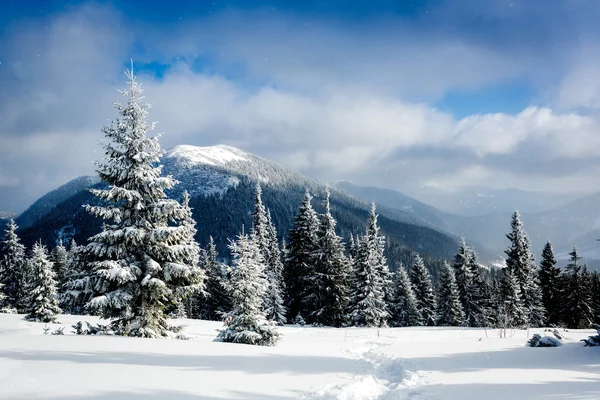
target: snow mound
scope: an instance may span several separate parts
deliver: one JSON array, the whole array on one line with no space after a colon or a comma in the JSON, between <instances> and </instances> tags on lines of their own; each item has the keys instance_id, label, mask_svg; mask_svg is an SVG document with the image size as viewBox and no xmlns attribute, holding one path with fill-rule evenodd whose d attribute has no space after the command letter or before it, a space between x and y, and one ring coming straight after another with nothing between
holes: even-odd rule
<instances>
[{"instance_id":1,"label":"snow mound","mask_svg":"<svg viewBox=\"0 0 600 400\"><path fill-rule=\"evenodd\" d=\"M201 164L217 166L218 165L224 165L232 161L249 161L245 156L245 152L229 146L221 145L201 147L188 145L179 145L170 150L165 157L170 158L175 158L189 165L196 165Z\"/></svg>"},{"instance_id":2,"label":"snow mound","mask_svg":"<svg viewBox=\"0 0 600 400\"><path fill-rule=\"evenodd\" d=\"M358 357L363 363L363 370L356 373L358 375L362 372L362 376L353 376L348 382L336 385L330 385L315 393L313 399L332 400L370 400L403 399L420 399L420 389L423 385L421 376L417 373L406 369L404 360L384 353L380 347L369 348Z\"/></svg>"}]
</instances>

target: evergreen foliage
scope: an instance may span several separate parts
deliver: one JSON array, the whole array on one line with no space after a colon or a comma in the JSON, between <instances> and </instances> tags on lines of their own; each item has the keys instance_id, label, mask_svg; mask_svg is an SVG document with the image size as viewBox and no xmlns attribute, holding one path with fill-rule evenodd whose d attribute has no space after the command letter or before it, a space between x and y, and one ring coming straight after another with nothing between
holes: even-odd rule
<instances>
[{"instance_id":1,"label":"evergreen foliage","mask_svg":"<svg viewBox=\"0 0 600 400\"><path fill-rule=\"evenodd\" d=\"M262 300L269 284L265 278L265 267L263 258L255 238L242 234L230 245L233 261L233 267L230 282L230 296L233 308L228 315L225 321L225 327L219 331L217 339L226 342L271 346L276 344L279 339L279 334L273 322L268 320L262 308Z\"/></svg>"},{"instance_id":2,"label":"evergreen foliage","mask_svg":"<svg viewBox=\"0 0 600 400\"><path fill-rule=\"evenodd\" d=\"M32 274L30 283L31 289L28 312L24 318L31 321L47 323L57 322L57 315L61 313L58 303L57 286L53 264L48 258L48 255L45 247L38 242L32 249L32 258L31 260Z\"/></svg>"},{"instance_id":3,"label":"evergreen foliage","mask_svg":"<svg viewBox=\"0 0 600 400\"><path fill-rule=\"evenodd\" d=\"M208 320L221 321L231 309L231 303L228 292L227 281L227 275L223 265L217 261L218 256L215 244L211 235L209 241L209 245L204 255L204 259L202 263L207 277L206 282L206 291L204 295L200 296L201 302L199 317Z\"/></svg>"},{"instance_id":4,"label":"evergreen foliage","mask_svg":"<svg viewBox=\"0 0 600 400\"><path fill-rule=\"evenodd\" d=\"M53 249L51 258L54 266L55 274L56 272L57 287L59 288L59 292L61 291L68 278L70 268L69 263L69 255L67 250L62 244L61 242Z\"/></svg>"},{"instance_id":5,"label":"evergreen foliage","mask_svg":"<svg viewBox=\"0 0 600 400\"><path fill-rule=\"evenodd\" d=\"M465 321L465 317L461 302L453 268L449 264L445 263L440 276L438 294L439 292L438 311L438 325L443 326L462 326Z\"/></svg>"},{"instance_id":6,"label":"evergreen foliage","mask_svg":"<svg viewBox=\"0 0 600 400\"><path fill-rule=\"evenodd\" d=\"M547 321L549 325L554 326L560 324L561 312L561 298L560 294L561 286L561 270L557 265L557 261L555 257L551 243L547 242L542 252L542 259L540 263L539 278L542 295L543 303L547 313L548 319Z\"/></svg>"},{"instance_id":7,"label":"evergreen foliage","mask_svg":"<svg viewBox=\"0 0 600 400\"><path fill-rule=\"evenodd\" d=\"M335 232L336 222L330 211L329 191L327 191L325 202L325 212L321 217L318 235L318 249L316 255L315 271L310 286L317 289L310 292L312 298L308 301L315 306L315 310L311 316L311 320L316 323L328 326L340 327L345 322L346 316L345 312L349 299L349 291L348 282L350 271L349 261L344 254L344 245L341 238Z\"/></svg>"},{"instance_id":8,"label":"evergreen foliage","mask_svg":"<svg viewBox=\"0 0 600 400\"><path fill-rule=\"evenodd\" d=\"M523 308L523 302L521 298L521 292L519 283L512 270L505 268L503 271L498 308L497 324L502 328L513 328L525 326L527 323L526 317Z\"/></svg>"},{"instance_id":9,"label":"evergreen foliage","mask_svg":"<svg viewBox=\"0 0 600 400\"><path fill-rule=\"evenodd\" d=\"M309 282L309 277L313 275L313 270L315 262L315 257L318 246L318 217L311 204L312 196L307 190L304 199L301 204L292 229L290 230L288 240L288 253L285 262L284 276L285 278L287 315L290 322L299 314L306 316L310 315L314 310L309 309L303 299L309 290L308 286Z\"/></svg>"},{"instance_id":10,"label":"evergreen foliage","mask_svg":"<svg viewBox=\"0 0 600 400\"><path fill-rule=\"evenodd\" d=\"M99 177L109 187L90 191L102 201L102 205L86 205L88 212L105 221L101 232L91 237L84 251L87 268L82 287L89 292L84 294L92 299L85 304L88 310L112 321L111 327L117 334L146 337L164 337L172 328L167 325L166 311L177 307L182 298L201 288L204 276L199 266L199 248L193 237L196 232L189 207L166 197L165 190L172 188L176 182L169 176L162 176L162 167L158 165L162 152L157 137L148 137L147 133L155 126L146 122L149 105L143 102L142 90L132 71L127 71L128 87L122 94L128 99L126 105L116 104L119 117L111 126L102 129L109 142L105 146L106 159L97 164ZM68 292L80 297L72 287Z\"/></svg>"},{"instance_id":11,"label":"evergreen foliage","mask_svg":"<svg viewBox=\"0 0 600 400\"><path fill-rule=\"evenodd\" d=\"M587 268L579 263L580 257L575 245L572 250L569 254L571 258L569 263L566 268L565 277L564 299L563 320L566 324L568 328L579 329L584 329L592 326L593 318L591 284L591 280Z\"/></svg>"},{"instance_id":12,"label":"evergreen foliage","mask_svg":"<svg viewBox=\"0 0 600 400\"><path fill-rule=\"evenodd\" d=\"M436 310L437 309L435 296L430 275L421 257L417 254L415 257L410 276L414 291L416 300L417 308L422 316L423 320L423 325L428 326L435 326L438 319L437 317Z\"/></svg>"},{"instance_id":13,"label":"evergreen foliage","mask_svg":"<svg viewBox=\"0 0 600 400\"><path fill-rule=\"evenodd\" d=\"M522 309L525 316L525 323L529 326L537 327L542 326L545 322L545 311L538 279L539 276L536 270L533 256L531 252L529 239L523 229L523 224L519 214L516 210L512 215L511 226L511 232L506 235L510 242L510 246L505 252L507 256L506 261L507 268L515 278L519 286L522 304Z\"/></svg>"},{"instance_id":14,"label":"evergreen foliage","mask_svg":"<svg viewBox=\"0 0 600 400\"><path fill-rule=\"evenodd\" d=\"M286 321L286 311L283 298L284 288L283 265L277 237L277 231L273 223L269 209L267 211L266 240L267 247L266 252L266 264L267 268L266 273L269 284L265 299L264 305L266 313L268 319L275 322L279 325L283 325Z\"/></svg>"},{"instance_id":15,"label":"evergreen foliage","mask_svg":"<svg viewBox=\"0 0 600 400\"><path fill-rule=\"evenodd\" d=\"M418 326L422 325L422 316L417 306L417 304L413 289L408 274L403 266L399 266L401 267L396 271L394 280L395 294L393 302L390 306L391 312L390 321L390 325L394 327L414 326Z\"/></svg>"},{"instance_id":16,"label":"evergreen foliage","mask_svg":"<svg viewBox=\"0 0 600 400\"><path fill-rule=\"evenodd\" d=\"M15 309L21 312L26 311L28 298L27 291L27 272L28 268L27 263L25 246L20 243L20 239L16 232L18 227L12 218L7 225L2 243L2 252L3 256L0 262L0 283L3 285L2 290L5 297L5 307Z\"/></svg>"}]
</instances>

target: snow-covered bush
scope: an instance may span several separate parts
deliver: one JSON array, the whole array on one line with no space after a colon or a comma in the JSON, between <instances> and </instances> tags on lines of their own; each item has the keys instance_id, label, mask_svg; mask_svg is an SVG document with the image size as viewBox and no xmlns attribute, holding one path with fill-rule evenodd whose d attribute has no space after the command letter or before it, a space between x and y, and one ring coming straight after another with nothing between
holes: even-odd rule
<instances>
[{"instance_id":1,"label":"snow-covered bush","mask_svg":"<svg viewBox=\"0 0 600 400\"><path fill-rule=\"evenodd\" d=\"M556 336L552 336L542 335L536 333L528 342L528 347L557 347L562 345L562 342Z\"/></svg>"},{"instance_id":2,"label":"snow-covered bush","mask_svg":"<svg viewBox=\"0 0 600 400\"><path fill-rule=\"evenodd\" d=\"M294 323L295 325L304 327L306 323L302 316L299 313L295 318Z\"/></svg>"},{"instance_id":3,"label":"snow-covered bush","mask_svg":"<svg viewBox=\"0 0 600 400\"><path fill-rule=\"evenodd\" d=\"M64 335L64 327L61 327L55 330L55 331L50 334L52 335Z\"/></svg>"},{"instance_id":4,"label":"snow-covered bush","mask_svg":"<svg viewBox=\"0 0 600 400\"><path fill-rule=\"evenodd\" d=\"M588 339L583 339L580 341L584 342L585 347L589 346L591 347L596 346L600 346L600 325L595 325L595 329L596 329L598 334L593 336L589 336Z\"/></svg>"},{"instance_id":5,"label":"snow-covered bush","mask_svg":"<svg viewBox=\"0 0 600 400\"><path fill-rule=\"evenodd\" d=\"M79 321L71 327L75 330L71 332L78 335L113 335L114 333L108 326L99 324L94 326L87 321Z\"/></svg>"}]
</instances>

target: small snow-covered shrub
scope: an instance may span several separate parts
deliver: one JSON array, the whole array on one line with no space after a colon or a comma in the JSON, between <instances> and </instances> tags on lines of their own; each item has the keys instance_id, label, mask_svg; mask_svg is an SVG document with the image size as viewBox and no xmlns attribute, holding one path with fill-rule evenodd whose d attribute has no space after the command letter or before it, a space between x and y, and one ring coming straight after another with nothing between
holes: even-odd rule
<instances>
[{"instance_id":1,"label":"small snow-covered shrub","mask_svg":"<svg viewBox=\"0 0 600 400\"><path fill-rule=\"evenodd\" d=\"M0 309L0 313L7 314L16 314L18 313L16 309L15 308L9 307L8 306Z\"/></svg>"},{"instance_id":2,"label":"small snow-covered shrub","mask_svg":"<svg viewBox=\"0 0 600 400\"><path fill-rule=\"evenodd\" d=\"M595 329L597 330L598 334L593 336L589 336L588 339L583 339L580 341L584 342L584 346L589 347L600 346L600 325L595 325Z\"/></svg>"},{"instance_id":3,"label":"small snow-covered shrub","mask_svg":"<svg viewBox=\"0 0 600 400\"><path fill-rule=\"evenodd\" d=\"M53 333L52 331L51 335L64 335L64 327L60 327L62 328L57 328Z\"/></svg>"},{"instance_id":4,"label":"small snow-covered shrub","mask_svg":"<svg viewBox=\"0 0 600 400\"><path fill-rule=\"evenodd\" d=\"M528 342L529 347L557 347L562 345L561 340L553 336L543 336L536 333Z\"/></svg>"},{"instance_id":5,"label":"small snow-covered shrub","mask_svg":"<svg viewBox=\"0 0 600 400\"><path fill-rule=\"evenodd\" d=\"M304 327L306 323L302 316L299 313L295 318L294 323L295 325Z\"/></svg>"},{"instance_id":6,"label":"small snow-covered shrub","mask_svg":"<svg viewBox=\"0 0 600 400\"><path fill-rule=\"evenodd\" d=\"M97 324L99 325L93 325L86 321L79 321L71 327L75 330L71 332L80 335L114 335L114 332L106 325Z\"/></svg>"}]
</instances>

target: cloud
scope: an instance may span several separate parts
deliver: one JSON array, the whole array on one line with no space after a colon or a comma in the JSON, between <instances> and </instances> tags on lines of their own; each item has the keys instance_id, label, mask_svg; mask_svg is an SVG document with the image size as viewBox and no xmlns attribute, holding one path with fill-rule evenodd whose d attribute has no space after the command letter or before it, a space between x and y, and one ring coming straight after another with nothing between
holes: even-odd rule
<instances>
[{"instance_id":1,"label":"cloud","mask_svg":"<svg viewBox=\"0 0 600 400\"><path fill-rule=\"evenodd\" d=\"M434 106L434 101L453 89L476 90L540 71L539 50L509 54L506 49L475 39L464 39L464 32L452 30L443 36L444 23L430 31L398 17L365 19L358 34L346 20L332 26L331 21L312 19L306 25L301 16L275 13L231 11L158 30L129 19L108 6L86 5L39 20L16 23L9 31L0 66L0 120L0 186L6 189L0 197L0 208L21 211L28 203L68 180L93 171L93 162L102 155L100 128L116 115L111 103L120 99L116 89L124 85L123 71L131 55L142 64L152 62L170 64L160 78L143 68L139 74L151 105L150 118L158 121L157 132L166 132L160 141L165 148L180 144L208 145L222 143L237 146L312 176L329 181L344 179L400 189L426 184L458 188L469 185L547 189L587 186L591 191L600 188L589 171L598 171L600 121L594 115L576 110L583 104L594 109L596 93L583 90L591 74L585 56L568 67L560 90L554 88L557 100L544 105L533 105L516 114L492 113L471 115L459 120ZM504 9L507 18L521 18Z\"/></svg>"}]
</instances>

